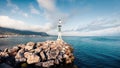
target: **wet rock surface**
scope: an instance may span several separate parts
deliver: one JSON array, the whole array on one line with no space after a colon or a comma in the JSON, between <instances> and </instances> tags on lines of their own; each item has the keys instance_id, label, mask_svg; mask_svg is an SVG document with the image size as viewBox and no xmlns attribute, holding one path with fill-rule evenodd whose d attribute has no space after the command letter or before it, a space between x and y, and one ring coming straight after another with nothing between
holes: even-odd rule
<instances>
[{"instance_id":1,"label":"wet rock surface","mask_svg":"<svg viewBox=\"0 0 120 68\"><path fill-rule=\"evenodd\" d=\"M25 44L20 44L16 46L12 47L14 48L8 49L0 50L0 63L5 63L15 68L30 68L32 67L35 68L33 67L38 68L36 67L45 68L66 68L67 64L69 68L74 68L73 61L74 63L74 56L72 52L73 52L73 48L70 45L63 41L59 40L56 41L51 41L39 42L35 43L33 42L29 42Z\"/></svg>"}]
</instances>

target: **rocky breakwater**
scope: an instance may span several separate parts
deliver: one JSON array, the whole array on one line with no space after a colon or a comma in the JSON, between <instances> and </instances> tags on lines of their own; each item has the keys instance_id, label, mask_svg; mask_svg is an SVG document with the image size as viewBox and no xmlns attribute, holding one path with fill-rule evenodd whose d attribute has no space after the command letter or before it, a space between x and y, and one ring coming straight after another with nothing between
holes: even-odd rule
<instances>
[{"instance_id":1,"label":"rocky breakwater","mask_svg":"<svg viewBox=\"0 0 120 68\"><path fill-rule=\"evenodd\" d=\"M74 60L73 49L70 45L63 41L58 40L56 41L51 41L39 42L35 43L33 42L29 42L25 44L19 44L19 45L12 47L14 48L8 49L7 48L5 49L0 51L0 63L5 63L10 65L15 68L23 68L21 67L27 68L27 67L29 68L35 66L33 67L49 68L74 68L73 62Z\"/></svg>"}]
</instances>

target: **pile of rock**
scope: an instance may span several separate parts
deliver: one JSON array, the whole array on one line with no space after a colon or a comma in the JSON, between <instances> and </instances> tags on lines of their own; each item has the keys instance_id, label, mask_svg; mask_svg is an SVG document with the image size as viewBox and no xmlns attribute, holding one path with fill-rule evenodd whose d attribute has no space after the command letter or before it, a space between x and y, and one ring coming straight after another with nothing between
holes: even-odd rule
<instances>
[{"instance_id":1,"label":"pile of rock","mask_svg":"<svg viewBox=\"0 0 120 68\"><path fill-rule=\"evenodd\" d=\"M14 47L10 49L6 49L2 51L0 51L0 62L5 62L5 61L1 59L5 58L4 59L12 57L14 60L13 64L18 63L27 63L29 65L34 64L35 66L46 67L50 67L56 65L65 64L69 64L73 63L74 59L73 52L72 54L73 49L70 45L63 41L56 40L58 41L51 41L39 42L35 43L33 42L29 42L26 44L22 44L15 46ZM10 64L9 62L8 64Z\"/></svg>"}]
</instances>

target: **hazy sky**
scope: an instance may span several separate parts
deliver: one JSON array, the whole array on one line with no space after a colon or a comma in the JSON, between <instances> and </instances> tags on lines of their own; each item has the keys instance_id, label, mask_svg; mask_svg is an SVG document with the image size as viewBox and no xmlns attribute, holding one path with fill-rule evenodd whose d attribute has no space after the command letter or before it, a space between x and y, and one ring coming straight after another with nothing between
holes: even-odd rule
<instances>
[{"instance_id":1,"label":"hazy sky","mask_svg":"<svg viewBox=\"0 0 120 68\"><path fill-rule=\"evenodd\" d=\"M51 34L56 35L57 33L57 25L59 17L63 22L62 32L64 36L65 35L70 36L68 35L77 36L111 36L109 35L115 36L120 35L120 0L0 0L0 26L4 27L17 29L24 30L29 30L41 32L46 32L49 34Z\"/></svg>"}]
</instances>

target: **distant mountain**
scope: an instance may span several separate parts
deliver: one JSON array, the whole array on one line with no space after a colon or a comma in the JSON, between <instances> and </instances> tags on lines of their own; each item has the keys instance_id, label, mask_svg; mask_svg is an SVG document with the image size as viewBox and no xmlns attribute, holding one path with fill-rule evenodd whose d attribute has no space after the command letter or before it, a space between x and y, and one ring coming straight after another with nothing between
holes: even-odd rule
<instances>
[{"instance_id":1,"label":"distant mountain","mask_svg":"<svg viewBox=\"0 0 120 68\"><path fill-rule=\"evenodd\" d=\"M45 36L49 36L47 33L43 32L37 32L24 30L11 29L11 28L0 27L0 36L1 34L4 35L17 35L15 34L20 35L36 35Z\"/></svg>"}]
</instances>

